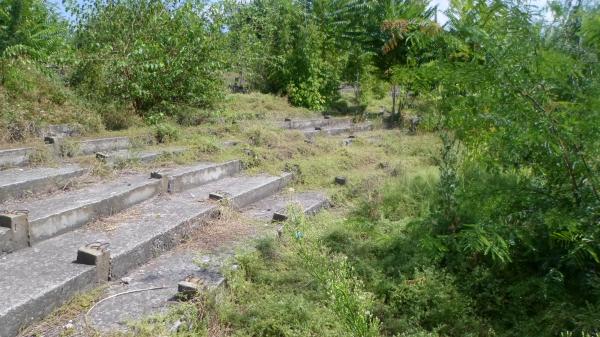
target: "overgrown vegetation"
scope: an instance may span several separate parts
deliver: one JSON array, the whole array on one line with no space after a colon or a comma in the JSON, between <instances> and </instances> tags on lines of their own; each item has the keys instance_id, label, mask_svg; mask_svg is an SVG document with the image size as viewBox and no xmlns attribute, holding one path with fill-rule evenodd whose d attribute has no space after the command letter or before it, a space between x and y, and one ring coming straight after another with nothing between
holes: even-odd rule
<instances>
[{"instance_id":1,"label":"overgrown vegetation","mask_svg":"<svg viewBox=\"0 0 600 337\"><path fill-rule=\"evenodd\" d=\"M121 129L146 123L158 142L186 143L201 157L220 158L241 156L250 172L288 169L297 172L297 187L327 187L335 203L353 210L343 219L326 215L308 221L298 217L287 224L287 237L280 242L262 242L257 252L240 257L240 270L230 275L231 287L223 303L201 308L233 334L265 336L319 335L394 336L548 336L595 335L600 327L600 181L600 76L600 6L582 1L551 2L552 22L545 22L528 4L510 0L470 0L452 1L445 26L435 23L429 1L373 0L286 0L220 1L209 4L193 1L133 0L68 2L74 21L62 21L42 0L8 0L0 3L0 141L22 141L44 123L79 122L86 130ZM244 80L250 89L285 96L291 104L314 110L356 114L384 103L399 126L417 115L422 128L441 136L443 145L432 170L420 160L403 161L404 143L373 148L341 149L319 157L320 144L306 144L300 135L283 137L278 131L257 124L241 128L239 121L273 117L310 112L267 101L258 93L225 96L225 72ZM331 188L329 174L344 168L362 182L342 191ZM384 168L391 164L378 162L387 155L397 159L387 179L365 175L366 163ZM219 140L225 134L249 146L223 150ZM352 91L352 97L339 94L342 83ZM199 321L197 333L205 329L204 321ZM183 130L177 124L195 127Z\"/></svg>"}]
</instances>

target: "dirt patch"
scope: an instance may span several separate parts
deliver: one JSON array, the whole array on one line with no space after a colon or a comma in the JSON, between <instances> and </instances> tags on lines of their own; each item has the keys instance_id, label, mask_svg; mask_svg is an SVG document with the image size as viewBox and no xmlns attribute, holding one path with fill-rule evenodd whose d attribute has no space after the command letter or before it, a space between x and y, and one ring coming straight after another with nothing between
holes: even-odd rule
<instances>
[{"instance_id":1,"label":"dirt patch","mask_svg":"<svg viewBox=\"0 0 600 337\"><path fill-rule=\"evenodd\" d=\"M209 253L213 252L224 247L230 247L248 241L269 230L274 228L273 224L262 222L247 218L238 212L234 211L227 207L222 207L220 216L207 222L202 226L195 230L191 234L184 244L178 246L176 249L193 250Z\"/></svg>"}]
</instances>

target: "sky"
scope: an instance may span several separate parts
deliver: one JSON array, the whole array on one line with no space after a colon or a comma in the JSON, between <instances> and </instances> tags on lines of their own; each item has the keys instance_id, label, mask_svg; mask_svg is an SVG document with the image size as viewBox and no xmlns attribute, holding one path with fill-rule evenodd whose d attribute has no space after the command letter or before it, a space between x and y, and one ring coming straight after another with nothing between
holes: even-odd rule
<instances>
[{"instance_id":1,"label":"sky","mask_svg":"<svg viewBox=\"0 0 600 337\"><path fill-rule=\"evenodd\" d=\"M449 4L449 0L431 0L431 6L438 5L438 23L444 24L448 19L444 13L448 8ZM549 0L529 0L529 3L534 6L537 6L540 10L545 8ZM546 20L550 18L550 13L546 10L544 14Z\"/></svg>"},{"instance_id":2,"label":"sky","mask_svg":"<svg viewBox=\"0 0 600 337\"><path fill-rule=\"evenodd\" d=\"M449 5L449 0L431 0L431 6L438 5L438 13L437 18L439 23L443 24L447 21L447 17L444 13L447 9ZM51 4L55 5L58 10L64 17L69 18L69 15L65 12L64 7L61 0L46 0ZM528 0L532 5L537 6L541 9L545 7L548 0ZM546 13L544 17L549 18L550 13Z\"/></svg>"}]
</instances>

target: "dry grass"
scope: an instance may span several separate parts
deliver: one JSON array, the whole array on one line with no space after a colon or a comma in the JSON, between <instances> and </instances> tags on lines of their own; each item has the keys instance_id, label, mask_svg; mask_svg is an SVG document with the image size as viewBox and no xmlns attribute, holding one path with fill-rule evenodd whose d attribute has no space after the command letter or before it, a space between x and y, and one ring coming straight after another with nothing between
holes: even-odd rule
<instances>
[{"instance_id":1,"label":"dry grass","mask_svg":"<svg viewBox=\"0 0 600 337\"><path fill-rule=\"evenodd\" d=\"M37 127L47 124L77 123L85 132L95 132L102 129L102 123L99 115L90 109L88 105L67 88L59 80L44 74L31 64L23 64L16 62L3 61L0 65L0 77L2 77L2 85L0 85L0 132L0 144L25 141L33 137Z\"/></svg>"},{"instance_id":2,"label":"dry grass","mask_svg":"<svg viewBox=\"0 0 600 337\"><path fill-rule=\"evenodd\" d=\"M92 337L84 325L82 325L83 319L83 314L98 301L101 299L106 288L105 286L101 286L87 292L77 295L65 304L53 312L43 320L35 324L19 333L18 337L76 337Z\"/></svg>"},{"instance_id":3,"label":"dry grass","mask_svg":"<svg viewBox=\"0 0 600 337\"><path fill-rule=\"evenodd\" d=\"M274 229L274 225L261 223L255 220L246 218L240 213L226 206L220 206L220 215L216 218L210 220L191 233L184 244L181 245L176 249L189 250L205 253L210 253L227 247L232 248L249 241L265 231Z\"/></svg>"},{"instance_id":4,"label":"dry grass","mask_svg":"<svg viewBox=\"0 0 600 337\"><path fill-rule=\"evenodd\" d=\"M228 94L221 106L222 109L236 113L251 116L259 116L264 118L299 117L306 117L318 115L310 110L291 106L285 97L281 97L272 95L257 93L251 93L247 94Z\"/></svg>"},{"instance_id":5,"label":"dry grass","mask_svg":"<svg viewBox=\"0 0 600 337\"><path fill-rule=\"evenodd\" d=\"M294 187L298 191L319 189L326 192L336 207L331 213L340 215L352 207L358 194L375 196L383 181L392 176L431 170L439 143L436 135L422 134L412 136L397 130L379 130L358 134L351 146L340 146L345 136L327 137L317 137L314 143L307 143L302 133L279 129L275 123L289 116L312 116L309 111L290 107L284 98L256 94L246 95L231 95L224 108L233 116L240 116L235 122L214 123L181 129L181 140L169 145L187 146L190 150L178 159L166 158L151 164L131 163L118 170L108 168L91 157L78 158L76 162L93 168L92 173L66 188L77 188L125 174L145 172L161 167L192 163L199 160L217 162L236 158L242 160L249 174L267 172L276 175L287 169L296 172ZM276 233L275 226L246 219L239 213L223 207L219 218L211 220L193 232L183 245L176 248L209 253L225 248L230 250L263 235ZM60 328L91 305L96 298L80 304L69 304L48 319L27 331L47 336L60 336L66 332ZM139 212L129 209L91 224L87 227L111 232L121 224L140 216ZM208 336L230 336L231 330L220 323L216 316L208 319ZM101 134L105 136L120 135L143 135L148 133L148 129L142 128ZM345 187L333 184L334 176L347 176L349 182ZM225 140L236 140L239 144L232 146L223 146ZM209 310L198 306L200 314L215 315Z\"/></svg>"}]
</instances>

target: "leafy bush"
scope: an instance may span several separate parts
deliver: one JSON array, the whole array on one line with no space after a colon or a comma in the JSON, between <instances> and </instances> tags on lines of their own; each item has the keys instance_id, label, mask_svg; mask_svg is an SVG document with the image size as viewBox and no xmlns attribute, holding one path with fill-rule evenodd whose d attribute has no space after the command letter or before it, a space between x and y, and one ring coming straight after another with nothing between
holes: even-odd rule
<instances>
[{"instance_id":1,"label":"leafy bush","mask_svg":"<svg viewBox=\"0 0 600 337\"><path fill-rule=\"evenodd\" d=\"M71 49L67 41L67 24L41 0L5 0L0 3L0 58L9 59L21 58L27 60L32 60L43 62L52 58L55 62L67 56Z\"/></svg>"},{"instance_id":2,"label":"leafy bush","mask_svg":"<svg viewBox=\"0 0 600 337\"><path fill-rule=\"evenodd\" d=\"M180 130L175 126L171 124L164 122L166 123L159 123L153 126L155 138L158 143L167 143L178 140L180 135Z\"/></svg>"},{"instance_id":3,"label":"leafy bush","mask_svg":"<svg viewBox=\"0 0 600 337\"><path fill-rule=\"evenodd\" d=\"M121 130L126 129L140 122L139 116L136 116L135 112L130 109L128 110L121 107L116 106L112 104L103 104L97 109L102 119L105 126L108 130Z\"/></svg>"},{"instance_id":4,"label":"leafy bush","mask_svg":"<svg viewBox=\"0 0 600 337\"><path fill-rule=\"evenodd\" d=\"M81 56L70 82L105 101L116 101L125 106L132 106L140 115L159 105L180 103L200 107L212 106L222 95L221 71L222 67L222 53L218 23L207 18L208 13L201 3L192 1L180 3L176 1L147 0L141 1L122 0L118 1L96 1L90 6L72 6L71 10L78 18L75 37L75 43Z\"/></svg>"},{"instance_id":5,"label":"leafy bush","mask_svg":"<svg viewBox=\"0 0 600 337\"><path fill-rule=\"evenodd\" d=\"M292 104L315 110L323 110L329 102L336 98L345 60L342 49L336 49L335 40L327 31L328 15L337 9L320 6L312 8L293 1L276 1L271 0L232 6L229 18L231 29L229 44L236 50L244 50L244 54L236 53L230 56L232 65L246 72L246 76L258 90L287 95Z\"/></svg>"}]
</instances>

